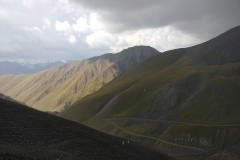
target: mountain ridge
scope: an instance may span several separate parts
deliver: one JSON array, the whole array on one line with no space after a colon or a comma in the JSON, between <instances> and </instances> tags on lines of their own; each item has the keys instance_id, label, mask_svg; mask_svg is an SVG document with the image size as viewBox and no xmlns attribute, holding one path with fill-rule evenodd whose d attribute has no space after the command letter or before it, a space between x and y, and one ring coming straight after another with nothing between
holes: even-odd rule
<instances>
[{"instance_id":1,"label":"mountain ridge","mask_svg":"<svg viewBox=\"0 0 240 160\"><path fill-rule=\"evenodd\" d=\"M32 107L44 111L49 111L51 112L56 111L60 112L72 104L76 100L96 91L97 90L127 70L135 66L139 63L150 57L159 53L156 49L146 46L139 46L137 47L133 47L116 54L109 54L96 57L85 60L79 61L73 61L70 63L31 75L22 75L16 76L6 75L0 77L0 92L12 97L13 98L23 102Z\"/></svg>"},{"instance_id":2,"label":"mountain ridge","mask_svg":"<svg viewBox=\"0 0 240 160\"><path fill-rule=\"evenodd\" d=\"M96 92L76 102L66 110L62 112L59 116L84 124L109 134L131 139L154 147L168 154L172 154L175 158L198 159L204 159L211 155L223 159L229 156L233 158L239 158L240 130L238 124L240 124L240 119L238 115L240 114L239 104L240 86L240 58L239 54L240 46L240 27L236 27L211 40L193 47L171 50L152 57L142 63L136 67L126 72ZM223 152L227 154L220 154Z\"/></svg>"}]
</instances>

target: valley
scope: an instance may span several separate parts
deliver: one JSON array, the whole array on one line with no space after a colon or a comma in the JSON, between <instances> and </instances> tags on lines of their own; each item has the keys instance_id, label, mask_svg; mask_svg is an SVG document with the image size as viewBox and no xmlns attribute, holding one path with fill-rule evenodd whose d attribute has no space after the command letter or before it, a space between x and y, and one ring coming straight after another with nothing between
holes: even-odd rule
<instances>
[{"instance_id":1,"label":"valley","mask_svg":"<svg viewBox=\"0 0 240 160\"><path fill-rule=\"evenodd\" d=\"M240 0L205 0L201 1L181 0L125 0L119 1L113 0L0 0L0 160L240 160L240 17Z\"/></svg>"},{"instance_id":2,"label":"valley","mask_svg":"<svg viewBox=\"0 0 240 160\"><path fill-rule=\"evenodd\" d=\"M76 61L31 75L6 75L0 76L0 92L7 95L36 109L57 115L59 117L80 123L107 134L129 140L148 147L179 160L195 160L236 159L240 159L240 110L239 106L240 84L240 27L238 26L204 43L187 48L174 49L161 53L152 47L144 46L131 47L116 54L107 54L80 61Z\"/></svg>"}]
</instances>

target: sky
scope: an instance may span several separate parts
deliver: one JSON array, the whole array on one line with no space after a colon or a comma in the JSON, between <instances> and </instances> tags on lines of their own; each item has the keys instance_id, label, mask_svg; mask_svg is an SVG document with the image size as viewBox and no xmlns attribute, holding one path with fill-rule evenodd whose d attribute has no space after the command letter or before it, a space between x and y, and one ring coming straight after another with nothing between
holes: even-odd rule
<instances>
[{"instance_id":1,"label":"sky","mask_svg":"<svg viewBox=\"0 0 240 160\"><path fill-rule=\"evenodd\" d=\"M20 61L30 63L34 63L58 60L63 60L84 59L99 55L106 53L116 53L128 47L139 45L148 45L157 49L161 52L172 49L186 47L198 44L208 40L234 27L240 25L240 0L139 0L43 0L0 0L0 60Z\"/></svg>"}]
</instances>

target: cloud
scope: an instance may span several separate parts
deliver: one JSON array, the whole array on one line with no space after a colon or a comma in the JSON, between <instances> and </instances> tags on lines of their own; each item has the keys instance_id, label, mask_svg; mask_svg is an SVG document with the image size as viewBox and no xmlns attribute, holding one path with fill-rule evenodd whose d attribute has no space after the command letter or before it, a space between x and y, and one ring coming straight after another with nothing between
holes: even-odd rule
<instances>
[{"instance_id":1,"label":"cloud","mask_svg":"<svg viewBox=\"0 0 240 160\"><path fill-rule=\"evenodd\" d=\"M144 29L136 31L129 31L119 34L112 34L102 31L95 32L87 36L86 39L88 45L94 48L100 48L103 46L109 46L112 51L114 52L118 52L127 46L143 45L147 45L152 46L160 50L160 51L164 51L176 48L188 47L201 42L199 39L191 36L182 32L171 26L167 26L165 27L148 29Z\"/></svg>"},{"instance_id":2,"label":"cloud","mask_svg":"<svg viewBox=\"0 0 240 160\"><path fill-rule=\"evenodd\" d=\"M69 29L70 29L70 25L68 21L61 22L57 20L55 22L55 27L57 31L65 31Z\"/></svg>"},{"instance_id":3,"label":"cloud","mask_svg":"<svg viewBox=\"0 0 240 160\"><path fill-rule=\"evenodd\" d=\"M1 59L36 59L40 60L47 59L82 59L101 54L104 52L117 52L125 48L136 45L150 45L162 51L180 47L185 47L197 44L214 37L227 30L240 24L239 14L240 16L240 0L204 0L200 1L184 0L147 0L124 0L120 1L106 0L57 0L53 1L43 0L1 0L0 13L0 33L1 37L0 46L0 55Z\"/></svg>"},{"instance_id":4,"label":"cloud","mask_svg":"<svg viewBox=\"0 0 240 160\"><path fill-rule=\"evenodd\" d=\"M5 19L3 18L7 17L7 12L5 10L0 8L0 19Z\"/></svg>"},{"instance_id":5,"label":"cloud","mask_svg":"<svg viewBox=\"0 0 240 160\"><path fill-rule=\"evenodd\" d=\"M167 26L163 27L150 29L145 29L137 31L132 33L128 33L124 34L123 39L125 39L131 46L138 45L149 45L154 47L161 51L164 51L176 48L188 47L201 42L199 39L191 36L182 32L171 26Z\"/></svg>"},{"instance_id":6,"label":"cloud","mask_svg":"<svg viewBox=\"0 0 240 160\"><path fill-rule=\"evenodd\" d=\"M111 44L116 42L118 40L110 34L106 32L100 31L97 32L95 32L87 36L86 39L87 43L92 47L99 48L97 47L106 46L110 46Z\"/></svg>"},{"instance_id":7,"label":"cloud","mask_svg":"<svg viewBox=\"0 0 240 160\"><path fill-rule=\"evenodd\" d=\"M90 50L87 44L83 38L79 39L78 34L72 31L71 24L75 21L73 21L72 17L78 17L77 14L79 14L78 9L72 14L66 13L66 11L59 7L59 1L46 1L40 2L39 0L29 1L25 1L25 7L22 0L17 1L13 0L1 0L0 12L2 11L1 16L0 27L1 28L0 33L1 37L0 46L0 55L1 59L9 59L16 60L21 59L30 60L36 59L36 61L56 60L61 59L82 59L90 56L94 54L94 50ZM55 27L55 22L59 21ZM6 12L8 14L2 14Z\"/></svg>"},{"instance_id":8,"label":"cloud","mask_svg":"<svg viewBox=\"0 0 240 160\"><path fill-rule=\"evenodd\" d=\"M37 6L40 7L38 6L43 5L47 4L47 0L40 0L42 1L34 0L22 0L22 2L23 6L29 9L32 9Z\"/></svg>"},{"instance_id":9,"label":"cloud","mask_svg":"<svg viewBox=\"0 0 240 160\"><path fill-rule=\"evenodd\" d=\"M15 50L16 46L13 46L10 41L6 40L8 41L4 40L6 41L1 41L0 44L0 52L6 52L10 53L16 51L16 48ZM0 56L3 57L3 55Z\"/></svg>"},{"instance_id":10,"label":"cloud","mask_svg":"<svg viewBox=\"0 0 240 160\"><path fill-rule=\"evenodd\" d=\"M70 13L75 11L74 7L71 3L70 4L68 0L58 0L57 6L59 6L57 7L63 10L67 13Z\"/></svg>"},{"instance_id":11,"label":"cloud","mask_svg":"<svg viewBox=\"0 0 240 160\"><path fill-rule=\"evenodd\" d=\"M206 39L221 33L231 28L240 24L240 18L239 20L240 10L240 0L231 0L227 1L223 0L203 0L199 1L185 0L178 1L180 0L160 0L130 0L132 1L124 0L120 1L104 0L101 1L97 0L71 0L92 10L96 10L100 16L103 23L106 23L107 30L113 33L123 32L130 30L136 30L150 28L157 28L171 25L178 29L201 38Z\"/></svg>"},{"instance_id":12,"label":"cloud","mask_svg":"<svg viewBox=\"0 0 240 160\"><path fill-rule=\"evenodd\" d=\"M51 22L48 18L44 17L43 19L43 23L42 28L45 29L51 28Z\"/></svg>"},{"instance_id":13,"label":"cloud","mask_svg":"<svg viewBox=\"0 0 240 160\"><path fill-rule=\"evenodd\" d=\"M83 33L95 32L106 29L106 28L102 22L101 23L100 18L98 14L93 12L91 12L87 17L85 16L80 17L73 22L71 26L71 29L76 32L85 32Z\"/></svg>"},{"instance_id":14,"label":"cloud","mask_svg":"<svg viewBox=\"0 0 240 160\"><path fill-rule=\"evenodd\" d=\"M35 26L36 27L23 27L24 30L31 32L41 32L43 31L39 28Z\"/></svg>"},{"instance_id":15,"label":"cloud","mask_svg":"<svg viewBox=\"0 0 240 160\"><path fill-rule=\"evenodd\" d=\"M76 21L75 25L74 23L72 27L74 31L79 32L87 32L89 27L89 26L86 19L84 18L80 18Z\"/></svg>"},{"instance_id":16,"label":"cloud","mask_svg":"<svg viewBox=\"0 0 240 160\"><path fill-rule=\"evenodd\" d=\"M101 30L105 30L107 29L106 25L107 27L107 24L103 24L105 23L101 22L101 19L98 13L92 12L91 14L90 12L89 25L91 26L89 26L92 32L98 31Z\"/></svg>"},{"instance_id":17,"label":"cloud","mask_svg":"<svg viewBox=\"0 0 240 160\"><path fill-rule=\"evenodd\" d=\"M56 31L64 33L62 35L66 38L69 43L73 44L77 42L77 37L79 37L80 33L87 37L83 38L85 39L87 43L90 47L97 48L101 46L102 45L105 47L110 47L108 46L114 43L109 43L108 44L108 40L113 42L113 39L117 39L112 37L114 36L107 32L103 30L105 29L104 28L102 24L99 20L98 14L94 13L90 13L87 17L79 17L78 19L74 18L73 19L71 23L69 21L65 21L61 22L57 20L55 22L55 27ZM97 37L96 39L94 38Z\"/></svg>"},{"instance_id":18,"label":"cloud","mask_svg":"<svg viewBox=\"0 0 240 160\"><path fill-rule=\"evenodd\" d=\"M76 43L77 40L75 36L73 35L71 35L67 37L67 40L70 41L68 42L72 44Z\"/></svg>"}]
</instances>

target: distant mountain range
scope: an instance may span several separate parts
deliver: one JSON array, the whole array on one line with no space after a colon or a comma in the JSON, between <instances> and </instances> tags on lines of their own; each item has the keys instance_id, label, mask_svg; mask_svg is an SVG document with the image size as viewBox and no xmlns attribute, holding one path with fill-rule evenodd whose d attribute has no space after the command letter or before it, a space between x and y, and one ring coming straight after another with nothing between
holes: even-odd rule
<instances>
[{"instance_id":1,"label":"distant mountain range","mask_svg":"<svg viewBox=\"0 0 240 160\"><path fill-rule=\"evenodd\" d=\"M111 53L81 61L75 61L47 70L35 74L25 75L6 75L0 76L0 92L5 94L32 107L42 111L59 112L69 107L73 103L79 99L83 97L96 91L121 74L140 63L149 58L159 53L156 49L146 46L139 46L126 49L119 53L115 54L111 54Z\"/></svg>"},{"instance_id":2,"label":"distant mountain range","mask_svg":"<svg viewBox=\"0 0 240 160\"><path fill-rule=\"evenodd\" d=\"M90 160L108 159L137 160L166 160L170 158L160 153L139 145L133 142L123 139L104 134L85 126L45 113L34 110L26 106L0 98L0 115L1 119L0 130L0 159L5 160L55 160L59 159L70 160L81 160L85 159Z\"/></svg>"},{"instance_id":3,"label":"distant mountain range","mask_svg":"<svg viewBox=\"0 0 240 160\"><path fill-rule=\"evenodd\" d=\"M126 72L96 92L83 98L75 103L70 107L62 112L59 116L84 124L104 132L110 134L134 140L151 146L177 158L190 159L232 159L240 159L240 70L240 27L236 27L217 37L207 42L189 48L177 49L165 52L152 57L134 68Z\"/></svg>"},{"instance_id":4,"label":"distant mountain range","mask_svg":"<svg viewBox=\"0 0 240 160\"><path fill-rule=\"evenodd\" d=\"M22 63L14 62L4 61L0 61L0 75L9 74L15 74L13 75L20 74L31 74L48 69L49 69L56 66L64 64L64 62L60 61L44 63L32 64Z\"/></svg>"}]
</instances>

